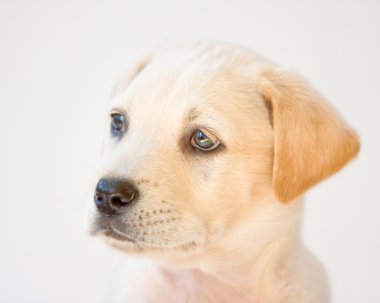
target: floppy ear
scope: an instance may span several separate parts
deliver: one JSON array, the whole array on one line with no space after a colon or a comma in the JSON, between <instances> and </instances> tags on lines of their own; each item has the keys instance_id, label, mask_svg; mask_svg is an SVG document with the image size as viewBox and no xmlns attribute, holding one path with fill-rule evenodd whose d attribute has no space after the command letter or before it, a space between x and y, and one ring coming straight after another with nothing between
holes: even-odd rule
<instances>
[{"instance_id":1,"label":"floppy ear","mask_svg":"<svg viewBox=\"0 0 380 303\"><path fill-rule=\"evenodd\" d=\"M357 134L351 129L332 107L325 103L322 97L304 80L300 77L285 71L275 70L263 71L260 87L261 92L272 111L274 134L274 152L273 185L275 195L278 200L285 202L291 201L303 193L309 188L336 172L357 155L360 146Z\"/></svg>"},{"instance_id":2,"label":"floppy ear","mask_svg":"<svg viewBox=\"0 0 380 303\"><path fill-rule=\"evenodd\" d=\"M116 84L112 90L110 99L112 99L123 91L138 74L148 65L151 60L151 56L149 55L150 56L146 55L148 56L143 57L137 65L131 70L126 73Z\"/></svg>"}]
</instances>

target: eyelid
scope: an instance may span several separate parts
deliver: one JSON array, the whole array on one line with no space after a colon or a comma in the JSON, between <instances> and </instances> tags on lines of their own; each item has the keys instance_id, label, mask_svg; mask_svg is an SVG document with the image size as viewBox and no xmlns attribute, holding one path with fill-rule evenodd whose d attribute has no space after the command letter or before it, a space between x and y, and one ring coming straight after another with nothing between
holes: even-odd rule
<instances>
[{"instance_id":1,"label":"eyelid","mask_svg":"<svg viewBox=\"0 0 380 303\"><path fill-rule=\"evenodd\" d=\"M200 128L196 130L195 129L194 133L198 130L202 131L203 133L213 141L220 141L220 139L212 132L205 128Z\"/></svg>"},{"instance_id":2,"label":"eyelid","mask_svg":"<svg viewBox=\"0 0 380 303\"><path fill-rule=\"evenodd\" d=\"M110 116L114 115L115 114L119 114L125 117L126 119L127 115L126 112L122 109L117 107L113 107L110 111Z\"/></svg>"},{"instance_id":3,"label":"eyelid","mask_svg":"<svg viewBox=\"0 0 380 303\"><path fill-rule=\"evenodd\" d=\"M189 141L189 144L195 148L201 151L206 152L210 152L217 149L218 148L222 145L222 142L217 135L214 134L214 133L203 127L199 127L194 130L193 131ZM196 144L194 138L195 134L197 131L201 131L202 132L208 137L209 137L214 144L214 147L210 149L203 148Z\"/></svg>"},{"instance_id":4,"label":"eyelid","mask_svg":"<svg viewBox=\"0 0 380 303\"><path fill-rule=\"evenodd\" d=\"M112 137L114 137L120 139L124 136L125 132L128 130L129 126L128 116L127 116L125 111L119 108L115 108L112 108L109 113L109 118L111 121L111 131ZM113 120L115 116L121 116L122 118L123 128L122 130L118 130L113 127Z\"/></svg>"},{"instance_id":5,"label":"eyelid","mask_svg":"<svg viewBox=\"0 0 380 303\"><path fill-rule=\"evenodd\" d=\"M202 131L207 135L211 134L210 135L211 139L216 138L221 141L219 136L215 133L218 133L211 127L197 124L192 127L191 126L190 133L191 135L195 133L198 130Z\"/></svg>"}]
</instances>

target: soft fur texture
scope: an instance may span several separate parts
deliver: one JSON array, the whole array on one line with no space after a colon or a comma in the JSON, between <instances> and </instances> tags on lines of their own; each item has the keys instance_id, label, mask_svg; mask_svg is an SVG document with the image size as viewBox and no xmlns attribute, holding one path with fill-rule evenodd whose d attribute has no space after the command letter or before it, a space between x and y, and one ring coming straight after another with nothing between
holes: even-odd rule
<instances>
[{"instance_id":1,"label":"soft fur texture","mask_svg":"<svg viewBox=\"0 0 380 303\"><path fill-rule=\"evenodd\" d=\"M300 238L302 207L301 195L309 188L339 170L359 152L358 136L308 83L299 76L280 69L273 63L252 51L225 43L215 42L181 42L162 47L147 56L115 89L109 109L124 113L128 120L128 129L123 138L118 140L107 134L104 160L97 177L117 177L132 180L140 191L139 199L127 206L118 216L108 217L97 211L91 197L88 209L88 227L91 233L102 235L109 244L129 254L147 258L135 263L130 272L119 284L126 296L114 299L121 302L188 303L246 303L329 302L328 288L323 268L304 246ZM222 143L215 151L205 152L194 149L189 142L196 129L205 129L219 138Z\"/></svg>"}]
</instances>

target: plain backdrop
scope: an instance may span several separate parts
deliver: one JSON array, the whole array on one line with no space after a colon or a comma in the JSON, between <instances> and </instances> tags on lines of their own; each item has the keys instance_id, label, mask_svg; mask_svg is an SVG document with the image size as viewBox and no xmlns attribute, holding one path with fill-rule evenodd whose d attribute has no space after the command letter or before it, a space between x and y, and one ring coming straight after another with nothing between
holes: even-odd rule
<instances>
[{"instance_id":1,"label":"plain backdrop","mask_svg":"<svg viewBox=\"0 0 380 303\"><path fill-rule=\"evenodd\" d=\"M146 51L162 40L177 38L210 38L231 41L253 48L285 67L291 68L303 75L336 107L361 136L362 147L360 156L340 173L317 186L306 195L306 212L304 224L304 240L326 266L330 275L333 299L337 303L380 302L380 105L380 1L205 1L81 1L36 1L0 0L0 195L0 302L106 302L109 290L125 257L112 251L99 240L87 237L83 230L83 207L93 185L90 181L100 157L103 118L107 98L114 82Z\"/></svg>"}]
</instances>

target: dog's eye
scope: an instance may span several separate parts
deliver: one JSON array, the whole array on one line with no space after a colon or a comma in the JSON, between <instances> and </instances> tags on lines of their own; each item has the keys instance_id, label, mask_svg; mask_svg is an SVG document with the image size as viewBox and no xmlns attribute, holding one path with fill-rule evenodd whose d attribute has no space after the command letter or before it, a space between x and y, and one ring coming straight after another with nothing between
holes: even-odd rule
<instances>
[{"instance_id":1,"label":"dog's eye","mask_svg":"<svg viewBox=\"0 0 380 303\"><path fill-rule=\"evenodd\" d=\"M191 140L191 142L192 146L203 151L210 151L215 149L220 145L220 141L216 136L205 130L196 130L193 134Z\"/></svg>"},{"instance_id":2,"label":"dog's eye","mask_svg":"<svg viewBox=\"0 0 380 303\"><path fill-rule=\"evenodd\" d=\"M126 130L126 124L125 117L122 115L118 113L112 113L111 116L111 131L114 136L118 136L119 137L123 135L123 134Z\"/></svg>"}]
</instances>

